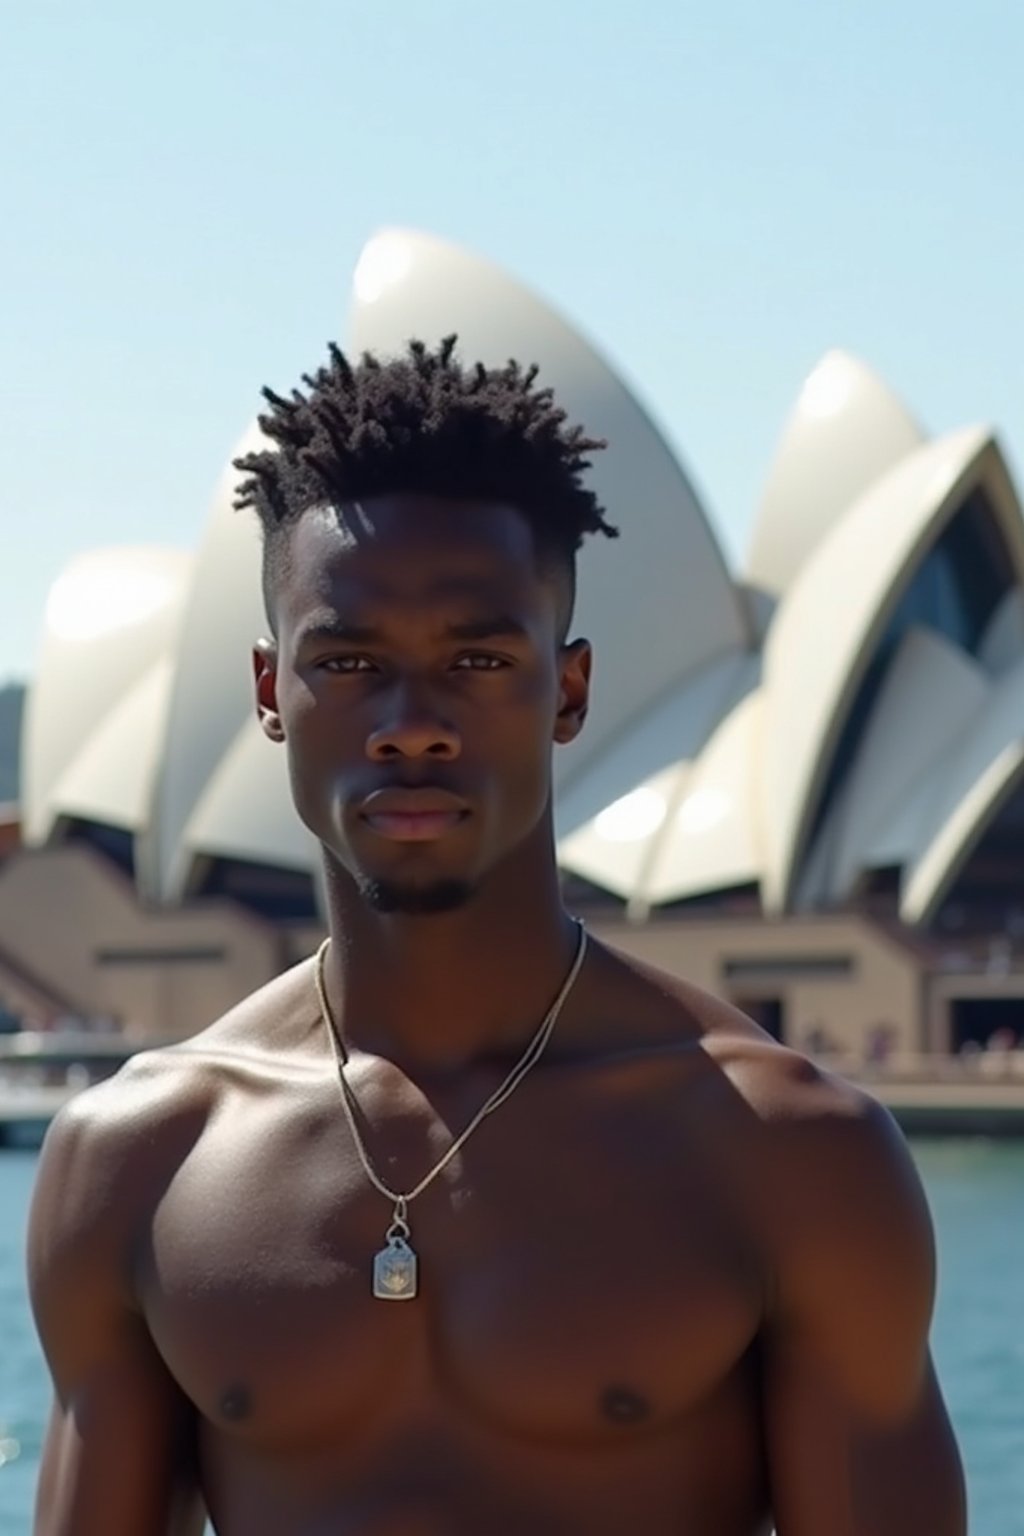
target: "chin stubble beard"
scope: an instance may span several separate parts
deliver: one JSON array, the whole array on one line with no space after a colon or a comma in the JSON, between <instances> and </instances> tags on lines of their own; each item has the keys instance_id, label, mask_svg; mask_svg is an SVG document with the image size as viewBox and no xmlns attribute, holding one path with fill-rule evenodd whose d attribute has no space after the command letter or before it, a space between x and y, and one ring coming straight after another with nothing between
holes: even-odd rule
<instances>
[{"instance_id":1,"label":"chin stubble beard","mask_svg":"<svg viewBox=\"0 0 1024 1536\"><path fill-rule=\"evenodd\" d=\"M454 911L467 904L474 894L474 886L464 881L449 879L422 886L413 886L378 880L360 881L360 893L372 909L378 913L417 916L434 915Z\"/></svg>"}]
</instances>

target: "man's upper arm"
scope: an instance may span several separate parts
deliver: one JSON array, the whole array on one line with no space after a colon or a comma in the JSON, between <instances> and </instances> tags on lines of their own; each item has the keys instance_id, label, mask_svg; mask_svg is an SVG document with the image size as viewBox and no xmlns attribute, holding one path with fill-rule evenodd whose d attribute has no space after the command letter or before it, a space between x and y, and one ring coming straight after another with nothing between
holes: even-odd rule
<instances>
[{"instance_id":1,"label":"man's upper arm","mask_svg":"<svg viewBox=\"0 0 1024 1536\"><path fill-rule=\"evenodd\" d=\"M821 1085L825 1096L805 1119L778 1132L784 1149L776 1172L787 1181L770 1317L764 1336L765 1421L777 1536L962 1536L966 1529L965 1497L959 1457L927 1345L934 1297L935 1259L931 1220L914 1166L902 1138L885 1111L851 1089Z\"/></svg>"},{"instance_id":2,"label":"man's upper arm","mask_svg":"<svg viewBox=\"0 0 1024 1536\"><path fill-rule=\"evenodd\" d=\"M122 1135L97 1114L92 1093L64 1110L47 1137L33 1199L28 1248L29 1287L36 1323L53 1380L54 1403L42 1459L35 1518L35 1536L191 1536L204 1526L194 1478L194 1414L167 1371L131 1298L127 1254L137 1168L130 1168L131 1152Z\"/></svg>"}]
</instances>

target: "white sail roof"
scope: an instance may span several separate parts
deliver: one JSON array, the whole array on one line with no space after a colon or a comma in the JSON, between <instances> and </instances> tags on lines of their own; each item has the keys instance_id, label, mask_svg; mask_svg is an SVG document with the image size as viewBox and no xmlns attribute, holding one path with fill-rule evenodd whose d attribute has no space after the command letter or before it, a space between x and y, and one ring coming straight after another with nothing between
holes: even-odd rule
<instances>
[{"instance_id":1,"label":"white sail roof","mask_svg":"<svg viewBox=\"0 0 1024 1536\"><path fill-rule=\"evenodd\" d=\"M62 817L82 816L136 831L146 823L159 755L159 729L193 558L185 551L157 547L99 549L73 559L50 591L37 672L29 697L23 747L23 828L27 842L44 842Z\"/></svg>"},{"instance_id":2,"label":"white sail roof","mask_svg":"<svg viewBox=\"0 0 1024 1536\"><path fill-rule=\"evenodd\" d=\"M231 453L215 494L205 534L199 549L183 618L161 747L162 770L152 808L142 863L154 884L153 895L166 899L180 898L187 888L194 851L184 840L185 830L212 777L254 708L251 668L251 644L268 629L262 600L260 536L256 517L235 511L232 505L240 475L230 464L236 456L267 444L254 422ZM284 802L280 814L286 815L291 807Z\"/></svg>"},{"instance_id":3,"label":"white sail roof","mask_svg":"<svg viewBox=\"0 0 1024 1536\"><path fill-rule=\"evenodd\" d=\"M781 437L754 523L745 574L747 582L776 596L790 588L808 558L854 501L882 475L925 441L920 429L888 386L864 362L836 349L826 354L807 378Z\"/></svg>"},{"instance_id":4,"label":"white sail roof","mask_svg":"<svg viewBox=\"0 0 1024 1536\"><path fill-rule=\"evenodd\" d=\"M888 620L923 557L970 491L983 485L999 522L1020 583L1024 583L1024 524L999 451L988 430L973 427L924 445L899 463L851 507L803 567L776 616L766 640L764 675L766 702L760 777L761 820L765 833L762 896L768 912L784 911L791 902L808 836L831 759L852 702Z\"/></svg>"}]
</instances>

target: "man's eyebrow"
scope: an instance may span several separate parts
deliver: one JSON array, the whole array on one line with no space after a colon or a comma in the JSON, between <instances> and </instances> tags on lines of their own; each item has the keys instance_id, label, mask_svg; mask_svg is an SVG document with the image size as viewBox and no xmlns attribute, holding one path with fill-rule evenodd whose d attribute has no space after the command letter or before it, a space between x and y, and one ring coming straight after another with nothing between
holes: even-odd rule
<instances>
[{"instance_id":1,"label":"man's eyebrow","mask_svg":"<svg viewBox=\"0 0 1024 1536\"><path fill-rule=\"evenodd\" d=\"M296 638L297 645L330 641L339 641L352 644L369 644L381 639L381 633L372 627L354 624L334 618L311 623L300 630Z\"/></svg>"},{"instance_id":2,"label":"man's eyebrow","mask_svg":"<svg viewBox=\"0 0 1024 1536\"><path fill-rule=\"evenodd\" d=\"M447 626L446 633L450 638L465 641L505 638L525 638L528 634L527 628L521 621L506 613L501 613L459 622Z\"/></svg>"},{"instance_id":3,"label":"man's eyebrow","mask_svg":"<svg viewBox=\"0 0 1024 1536\"><path fill-rule=\"evenodd\" d=\"M312 621L298 631L295 642L297 647L333 641L355 645L366 645L384 643L384 632L376 627L348 622L336 616ZM507 613L498 613L452 622L444 627L445 638L460 641L479 641L493 639L520 639L528 637L528 630L522 621Z\"/></svg>"}]
</instances>

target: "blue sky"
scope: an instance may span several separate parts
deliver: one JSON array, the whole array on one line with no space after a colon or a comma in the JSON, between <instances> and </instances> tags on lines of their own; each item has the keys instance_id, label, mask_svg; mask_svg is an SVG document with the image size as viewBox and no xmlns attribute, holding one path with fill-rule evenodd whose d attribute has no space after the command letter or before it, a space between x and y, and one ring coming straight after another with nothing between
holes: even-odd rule
<instances>
[{"instance_id":1,"label":"blue sky","mask_svg":"<svg viewBox=\"0 0 1024 1536\"><path fill-rule=\"evenodd\" d=\"M1013 460L1024 446L1024 9L1001 0L772 1L606 0L399 0L355 6L340 0L180 0L171 8L113 0L35 0L6 16L0 62L3 236L0 240L0 314L3 590L0 612L0 679L30 674L47 587L73 554L104 543L196 543L215 479L264 382L287 389L343 328L349 271L364 239L384 222L419 226L478 248L536 287L590 334L636 386L678 449L731 556L740 557L778 431L806 373L826 347L844 345L876 367L934 432L982 419L996 423Z\"/></svg>"}]
</instances>

